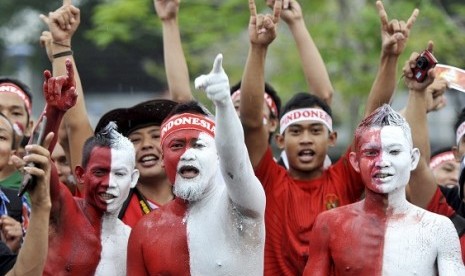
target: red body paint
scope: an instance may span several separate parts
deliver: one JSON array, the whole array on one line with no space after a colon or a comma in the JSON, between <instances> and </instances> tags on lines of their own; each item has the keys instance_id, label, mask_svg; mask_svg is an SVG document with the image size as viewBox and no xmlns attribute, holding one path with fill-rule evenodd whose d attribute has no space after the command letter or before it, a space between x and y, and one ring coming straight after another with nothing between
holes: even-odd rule
<instances>
[{"instance_id":1,"label":"red body paint","mask_svg":"<svg viewBox=\"0 0 465 276\"><path fill-rule=\"evenodd\" d=\"M189 256L187 241L187 232L185 218L187 210L187 206L184 200L177 198L158 209L144 216L132 231L129 241L128 252L128 264L127 271L132 275L190 275Z\"/></svg>"},{"instance_id":2,"label":"red body paint","mask_svg":"<svg viewBox=\"0 0 465 276\"><path fill-rule=\"evenodd\" d=\"M85 199L73 198L67 187L60 183L58 177L55 166L53 166L51 179L52 201L52 208L49 239L49 249L45 268L44 275L93 275L100 261L101 245L101 234L102 216L106 208L106 203L98 194L105 191L108 187L109 175L111 168L111 148L96 147L92 150L86 170L82 176L86 190Z\"/></svg>"}]
</instances>

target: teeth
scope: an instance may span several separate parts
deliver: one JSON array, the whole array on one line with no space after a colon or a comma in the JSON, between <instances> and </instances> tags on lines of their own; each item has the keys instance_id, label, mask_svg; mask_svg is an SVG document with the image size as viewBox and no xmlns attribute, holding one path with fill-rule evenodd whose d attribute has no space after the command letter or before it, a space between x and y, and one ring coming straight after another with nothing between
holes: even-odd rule
<instances>
[{"instance_id":1,"label":"teeth","mask_svg":"<svg viewBox=\"0 0 465 276\"><path fill-rule=\"evenodd\" d=\"M378 173L380 174L376 174L377 179L378 178L383 178L388 177L391 175L383 173Z\"/></svg>"},{"instance_id":2,"label":"teeth","mask_svg":"<svg viewBox=\"0 0 465 276\"><path fill-rule=\"evenodd\" d=\"M115 196L107 193L101 193L100 195L103 199L107 200L115 198Z\"/></svg>"},{"instance_id":3,"label":"teeth","mask_svg":"<svg viewBox=\"0 0 465 276\"><path fill-rule=\"evenodd\" d=\"M140 160L143 162L157 160L157 159L156 157L151 155L152 156L145 156Z\"/></svg>"}]
</instances>

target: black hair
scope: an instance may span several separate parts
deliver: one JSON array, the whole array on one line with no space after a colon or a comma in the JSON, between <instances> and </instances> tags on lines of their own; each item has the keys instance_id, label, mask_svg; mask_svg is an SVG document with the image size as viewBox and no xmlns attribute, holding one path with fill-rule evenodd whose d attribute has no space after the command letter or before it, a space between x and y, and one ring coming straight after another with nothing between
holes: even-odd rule
<instances>
[{"instance_id":1,"label":"black hair","mask_svg":"<svg viewBox=\"0 0 465 276\"><path fill-rule=\"evenodd\" d=\"M3 83L11 83L19 87L25 94L28 98L32 106L32 93L30 87L21 81L15 78L4 76L0 76L0 84ZM27 120L28 124L30 120L30 115L28 111L27 113Z\"/></svg>"},{"instance_id":2,"label":"black hair","mask_svg":"<svg viewBox=\"0 0 465 276\"><path fill-rule=\"evenodd\" d=\"M88 164L92 150L96 147L118 148L118 142L120 137L124 137L117 131L116 123L110 121L108 124L93 136L89 137L86 141L83 147L82 156L82 168L86 168Z\"/></svg>"},{"instance_id":3,"label":"black hair","mask_svg":"<svg viewBox=\"0 0 465 276\"><path fill-rule=\"evenodd\" d=\"M186 113L199 114L210 117L213 117L210 111L205 107L198 102L196 101L188 101L190 102L181 103L175 106L165 119L164 122L166 121L173 116L179 114Z\"/></svg>"},{"instance_id":4,"label":"black hair","mask_svg":"<svg viewBox=\"0 0 465 276\"><path fill-rule=\"evenodd\" d=\"M12 142L11 147L12 149L16 149L16 135L14 127L10 120L2 113L0 111L0 116L4 118L7 121L11 128L12 132Z\"/></svg>"},{"instance_id":5,"label":"black hair","mask_svg":"<svg viewBox=\"0 0 465 276\"><path fill-rule=\"evenodd\" d=\"M280 117L281 107L282 104L281 99L278 94L276 90L274 89L272 85L266 82L265 83L265 93L269 95L272 99L276 105L277 109L277 118L274 114L270 113L270 115L273 119L278 118ZM235 92L240 89L241 85L241 81L240 81L234 85L230 88L230 93L231 95Z\"/></svg>"},{"instance_id":6,"label":"black hair","mask_svg":"<svg viewBox=\"0 0 465 276\"><path fill-rule=\"evenodd\" d=\"M310 94L306 92L300 92L296 94L286 103L286 104L283 109L280 118L289 111L302 108L306 108L319 107L325 111L331 118L332 116L332 111L329 105L324 101L320 98L314 95Z\"/></svg>"}]
</instances>

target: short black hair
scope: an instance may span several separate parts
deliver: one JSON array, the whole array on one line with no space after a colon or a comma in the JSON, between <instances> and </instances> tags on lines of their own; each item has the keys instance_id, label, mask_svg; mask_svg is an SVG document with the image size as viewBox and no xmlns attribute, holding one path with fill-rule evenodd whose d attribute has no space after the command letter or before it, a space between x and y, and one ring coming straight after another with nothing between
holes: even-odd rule
<instances>
[{"instance_id":1,"label":"short black hair","mask_svg":"<svg viewBox=\"0 0 465 276\"><path fill-rule=\"evenodd\" d=\"M290 111L297 109L306 108L319 107L325 111L331 118L332 116L332 111L329 105L324 101L320 98L312 94L310 94L306 92L299 92L293 96L286 104L283 109L280 118L285 114Z\"/></svg>"},{"instance_id":2,"label":"short black hair","mask_svg":"<svg viewBox=\"0 0 465 276\"><path fill-rule=\"evenodd\" d=\"M167 115L164 121L168 121L167 120L175 115L179 114L186 113L198 114L210 117L213 117L211 113L207 108L202 105L197 101L188 101L190 102L180 103L174 107L172 111Z\"/></svg>"},{"instance_id":3,"label":"short black hair","mask_svg":"<svg viewBox=\"0 0 465 276\"><path fill-rule=\"evenodd\" d=\"M281 113L281 106L282 104L281 99L278 94L276 90L274 89L272 85L266 82L265 83L265 93L269 95L272 99L276 105L277 111L277 118L279 118ZM235 92L240 89L241 85L241 81L240 81L230 87L230 93L231 95ZM270 114L273 118L274 116L274 114Z\"/></svg>"}]
</instances>

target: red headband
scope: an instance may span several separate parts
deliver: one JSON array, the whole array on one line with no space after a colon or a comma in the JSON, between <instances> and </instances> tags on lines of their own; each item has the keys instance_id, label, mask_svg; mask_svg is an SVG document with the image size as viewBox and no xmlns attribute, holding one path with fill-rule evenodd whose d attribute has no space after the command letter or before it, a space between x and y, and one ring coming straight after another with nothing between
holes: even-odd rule
<instances>
[{"instance_id":1,"label":"red headband","mask_svg":"<svg viewBox=\"0 0 465 276\"><path fill-rule=\"evenodd\" d=\"M448 152L444 152L437 155L432 158L431 158L429 166L432 169L434 169L440 165L445 162L451 161L455 161L455 157L452 151L446 151Z\"/></svg>"},{"instance_id":2,"label":"red headband","mask_svg":"<svg viewBox=\"0 0 465 276\"><path fill-rule=\"evenodd\" d=\"M265 102L268 107L273 115L276 117L278 117L277 106L272 98L269 94L265 92L264 95ZM233 101L239 98L240 98L241 91L240 90L236 90L231 96L231 97Z\"/></svg>"},{"instance_id":3,"label":"red headband","mask_svg":"<svg viewBox=\"0 0 465 276\"><path fill-rule=\"evenodd\" d=\"M28 113L29 113L30 116L32 112L32 105L29 98L23 90L22 90L16 85L12 83L8 82L4 83L0 83L0 93L12 93L18 95L23 101L26 107Z\"/></svg>"},{"instance_id":4,"label":"red headband","mask_svg":"<svg viewBox=\"0 0 465 276\"><path fill-rule=\"evenodd\" d=\"M196 114L188 113L181 113L173 116L163 123L161 127L161 145L163 145L166 138L173 133L182 130L197 130L208 134L214 138L215 126L215 122L209 118L205 116Z\"/></svg>"}]
</instances>

